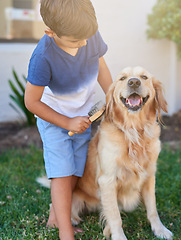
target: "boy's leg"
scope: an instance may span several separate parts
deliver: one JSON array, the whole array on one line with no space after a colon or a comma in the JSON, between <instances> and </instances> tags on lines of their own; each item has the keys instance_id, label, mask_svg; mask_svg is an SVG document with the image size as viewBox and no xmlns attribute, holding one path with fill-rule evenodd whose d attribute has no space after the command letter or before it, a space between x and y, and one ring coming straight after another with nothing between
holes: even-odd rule
<instances>
[{"instance_id":1,"label":"boy's leg","mask_svg":"<svg viewBox=\"0 0 181 240\"><path fill-rule=\"evenodd\" d=\"M58 227L59 229L59 236L61 240L74 240L74 233L71 222L71 210L72 190L72 176L68 176L70 177L53 178L51 182L51 193L53 208L54 209Z\"/></svg>"},{"instance_id":2,"label":"boy's leg","mask_svg":"<svg viewBox=\"0 0 181 240\"><path fill-rule=\"evenodd\" d=\"M57 227L58 227L57 221L56 218L54 209L52 203L51 205L49 215L49 217L47 223L47 227L54 227L52 228Z\"/></svg>"},{"instance_id":3,"label":"boy's leg","mask_svg":"<svg viewBox=\"0 0 181 240\"><path fill-rule=\"evenodd\" d=\"M47 226L54 227L58 227L58 224L56 218L55 212L52 204L50 208L49 218L47 224ZM72 190L73 191L77 183L78 179L78 177L76 176L72 176L71 182ZM74 232L77 232L77 229L74 229ZM78 229L79 232L82 230Z\"/></svg>"}]
</instances>

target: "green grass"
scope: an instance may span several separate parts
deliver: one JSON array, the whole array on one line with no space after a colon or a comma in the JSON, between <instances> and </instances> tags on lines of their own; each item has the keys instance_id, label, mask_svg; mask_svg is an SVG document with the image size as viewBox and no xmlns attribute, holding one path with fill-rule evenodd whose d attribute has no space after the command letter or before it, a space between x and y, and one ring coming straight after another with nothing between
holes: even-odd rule
<instances>
[{"instance_id":1,"label":"green grass","mask_svg":"<svg viewBox=\"0 0 181 240\"><path fill-rule=\"evenodd\" d=\"M0 198L0 240L17 240L32 239L53 240L58 239L58 229L47 229L46 226L48 215L50 199L50 190L39 186L34 179L44 173L44 164L41 150L32 147L28 149L18 150L11 150L0 155L0 187L1 191ZM174 240L178 240L181 239L181 176L181 150L173 151L166 147L165 146L160 155L158 162L157 179L156 188L157 206L160 217L165 226L169 228L174 234ZM135 239L157 239L152 232L149 224L146 218L146 212L144 207L140 206L138 209L131 213L126 213L122 214L123 223L123 227L126 235L129 240ZM85 233L76 235L76 239L88 240L99 239L105 239L102 234L102 230L99 224L98 214L90 214L83 217L84 221L79 226L85 230Z\"/></svg>"}]
</instances>

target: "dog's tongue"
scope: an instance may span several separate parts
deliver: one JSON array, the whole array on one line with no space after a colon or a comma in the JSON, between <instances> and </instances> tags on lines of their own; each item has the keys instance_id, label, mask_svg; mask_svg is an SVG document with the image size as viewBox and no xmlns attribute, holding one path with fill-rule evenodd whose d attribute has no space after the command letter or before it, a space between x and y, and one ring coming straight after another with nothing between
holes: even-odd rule
<instances>
[{"instance_id":1,"label":"dog's tongue","mask_svg":"<svg viewBox=\"0 0 181 240\"><path fill-rule=\"evenodd\" d=\"M141 99L139 95L132 95L127 99L129 104L133 106L139 106L141 102Z\"/></svg>"}]
</instances>

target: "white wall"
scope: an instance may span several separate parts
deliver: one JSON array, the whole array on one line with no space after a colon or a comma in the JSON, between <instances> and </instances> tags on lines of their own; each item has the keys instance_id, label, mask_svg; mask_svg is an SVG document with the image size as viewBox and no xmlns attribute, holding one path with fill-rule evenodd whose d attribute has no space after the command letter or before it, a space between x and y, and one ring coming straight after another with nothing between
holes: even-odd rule
<instances>
[{"instance_id":1,"label":"white wall","mask_svg":"<svg viewBox=\"0 0 181 240\"><path fill-rule=\"evenodd\" d=\"M116 0L112 1L108 0L92 0L93 4L95 8L99 24L99 29L103 38L108 45L108 51L105 57L107 63L114 80L122 68L129 66L134 66L141 65L154 75L159 80L163 82L165 89L165 95L169 105L169 115L181 109L181 84L179 80L181 76L181 62L178 62L176 56L176 52L174 44L166 40L147 40L146 34L147 24L147 16L151 11L153 5L155 4L156 0L151 0L147 1L143 0ZM0 116L0 121L11 121L20 117L9 105L10 98L9 97L10 90L7 79L12 78L12 68L13 66L19 75L27 74L28 63L32 52L36 45L34 44L0 44ZM104 97L102 90L98 86L96 101Z\"/></svg>"},{"instance_id":2,"label":"white wall","mask_svg":"<svg viewBox=\"0 0 181 240\"><path fill-rule=\"evenodd\" d=\"M19 43L9 44L2 44L1 42L0 47L0 122L9 121L20 120L23 116L22 114L18 114L8 103L12 102L9 96L10 93L12 93L8 81L8 79L14 80L13 74L12 73L12 69L14 68L23 84L24 82L22 79L22 75L27 75L28 65L29 59L32 53L32 52L36 45L34 44L25 44Z\"/></svg>"},{"instance_id":3,"label":"white wall","mask_svg":"<svg viewBox=\"0 0 181 240\"><path fill-rule=\"evenodd\" d=\"M147 1L143 0L116 0L112 1L108 0L92 0L94 7L95 7L99 24L99 28L102 35L109 48L107 53L105 56L106 61L110 69L113 78L114 80L122 68L129 66L135 66L139 65L145 68L159 80L162 81L165 88L165 95L168 102L169 115L181 109L181 97L180 93L181 89L181 84L179 80L181 76L181 70L179 71L181 63L177 61L176 53L172 43L166 40L148 40L146 35L147 25L147 16L152 10L153 5L156 3L156 0L151 0Z\"/></svg>"}]
</instances>

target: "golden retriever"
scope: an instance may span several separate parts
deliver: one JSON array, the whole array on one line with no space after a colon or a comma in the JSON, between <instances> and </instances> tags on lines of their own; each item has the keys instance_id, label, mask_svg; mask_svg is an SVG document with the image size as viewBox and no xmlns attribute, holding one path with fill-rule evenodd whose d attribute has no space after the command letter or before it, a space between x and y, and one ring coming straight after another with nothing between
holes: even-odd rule
<instances>
[{"instance_id":1,"label":"golden retriever","mask_svg":"<svg viewBox=\"0 0 181 240\"><path fill-rule=\"evenodd\" d=\"M161 111L167 112L167 104L162 93L162 84L158 81L149 73L141 67L134 68L125 68L119 75L117 79L111 86L106 96L106 111L99 128L96 134L90 143L85 171L83 176L79 181L73 194L72 205L72 222L77 225L81 220L79 215L85 208L92 212L97 209L101 210L101 214L106 221L106 224L103 233L108 239L111 236L113 240L125 240L127 239L123 231L120 211L131 211L136 208L142 198L146 207L147 213L147 217L150 222L152 230L157 237L168 239L172 239L172 234L161 222L156 209L155 190L155 180L156 164L160 149L160 140L159 142L160 128L157 121L160 117Z\"/></svg>"}]
</instances>

